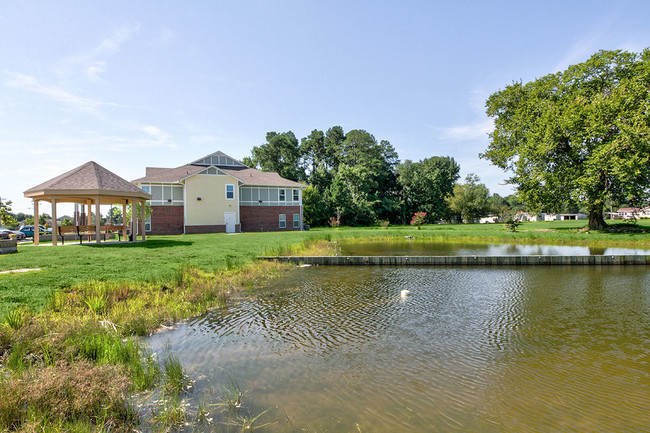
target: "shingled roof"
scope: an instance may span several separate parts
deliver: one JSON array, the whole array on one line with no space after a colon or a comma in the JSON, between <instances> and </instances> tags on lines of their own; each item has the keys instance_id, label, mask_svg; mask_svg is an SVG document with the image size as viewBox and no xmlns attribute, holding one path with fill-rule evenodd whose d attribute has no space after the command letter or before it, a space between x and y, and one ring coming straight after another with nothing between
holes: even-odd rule
<instances>
[{"instance_id":1,"label":"shingled roof","mask_svg":"<svg viewBox=\"0 0 650 433\"><path fill-rule=\"evenodd\" d=\"M303 184L283 178L278 173L272 172L265 172L250 168L228 168L221 166L216 166L217 169L241 181L243 185L256 186L271 186L301 188L306 187ZM166 169L155 167L146 167L146 177L136 179L132 182L145 183L149 182L158 183L177 183L186 178L205 170L207 166L188 165L184 165L179 167Z\"/></svg>"},{"instance_id":2,"label":"shingled roof","mask_svg":"<svg viewBox=\"0 0 650 433\"><path fill-rule=\"evenodd\" d=\"M138 187L103 167L92 160L82 165L65 173L27 190L24 193L25 197L30 198L38 198L41 196L53 196L60 195L69 197L105 195L108 196L124 196L130 198L139 198L149 200L151 196Z\"/></svg>"}]
</instances>

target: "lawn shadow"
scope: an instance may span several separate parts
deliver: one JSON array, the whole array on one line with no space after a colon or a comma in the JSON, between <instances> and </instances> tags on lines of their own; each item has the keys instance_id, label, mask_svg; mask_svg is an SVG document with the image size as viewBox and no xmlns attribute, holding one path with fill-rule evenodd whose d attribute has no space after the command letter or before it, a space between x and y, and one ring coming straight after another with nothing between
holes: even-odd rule
<instances>
[{"instance_id":1,"label":"lawn shadow","mask_svg":"<svg viewBox=\"0 0 650 433\"><path fill-rule=\"evenodd\" d=\"M126 248L128 249L133 248L156 249L163 248L184 246L184 247L192 245L195 242L182 240L155 239L157 240L150 240L131 243L99 243L101 244L91 243L82 244L83 246L93 248Z\"/></svg>"}]
</instances>

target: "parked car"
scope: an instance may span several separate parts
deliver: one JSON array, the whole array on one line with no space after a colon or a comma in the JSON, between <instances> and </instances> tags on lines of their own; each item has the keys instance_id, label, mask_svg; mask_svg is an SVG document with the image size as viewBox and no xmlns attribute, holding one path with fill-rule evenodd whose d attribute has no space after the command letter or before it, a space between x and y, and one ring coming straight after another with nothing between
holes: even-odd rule
<instances>
[{"instance_id":1,"label":"parked car","mask_svg":"<svg viewBox=\"0 0 650 433\"><path fill-rule=\"evenodd\" d=\"M2 228L0 228L0 238L4 239L8 239L12 237L11 235L14 235L17 240L21 240L26 238L26 236L24 232L18 231Z\"/></svg>"},{"instance_id":2,"label":"parked car","mask_svg":"<svg viewBox=\"0 0 650 433\"><path fill-rule=\"evenodd\" d=\"M33 237L34 235L34 226L32 225L24 225L18 230L23 233L24 233L26 237ZM52 230L51 228L46 229L43 225L39 225L39 233L50 234L51 234Z\"/></svg>"}]
</instances>

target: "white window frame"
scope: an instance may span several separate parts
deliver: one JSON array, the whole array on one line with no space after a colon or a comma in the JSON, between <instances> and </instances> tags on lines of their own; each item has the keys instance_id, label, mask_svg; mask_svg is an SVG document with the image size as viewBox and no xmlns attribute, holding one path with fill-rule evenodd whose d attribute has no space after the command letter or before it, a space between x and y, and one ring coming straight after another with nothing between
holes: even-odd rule
<instances>
[{"instance_id":1,"label":"white window frame","mask_svg":"<svg viewBox=\"0 0 650 433\"><path fill-rule=\"evenodd\" d=\"M225 196L226 200L234 200L235 198L235 188L234 184L226 184L225 187ZM228 187L232 187L232 197L229 198L228 196L229 190L228 192Z\"/></svg>"},{"instance_id":2,"label":"white window frame","mask_svg":"<svg viewBox=\"0 0 650 433\"><path fill-rule=\"evenodd\" d=\"M278 194L279 194L278 199L281 202L285 202L286 200L286 189L279 189Z\"/></svg>"},{"instance_id":3,"label":"white window frame","mask_svg":"<svg viewBox=\"0 0 650 433\"><path fill-rule=\"evenodd\" d=\"M293 228L299 228L300 226L300 214L293 214Z\"/></svg>"},{"instance_id":4,"label":"white window frame","mask_svg":"<svg viewBox=\"0 0 650 433\"><path fill-rule=\"evenodd\" d=\"M152 199L147 201L153 206L183 206L185 202L184 196L185 194L185 189L183 185L168 183L148 183L138 185L142 190L152 195ZM154 188L160 188L160 197L157 199L153 197L152 189ZM174 191L178 191L179 189L182 190L182 196L179 200L174 198ZM170 188L167 192L166 188Z\"/></svg>"},{"instance_id":5,"label":"white window frame","mask_svg":"<svg viewBox=\"0 0 650 433\"><path fill-rule=\"evenodd\" d=\"M279 228L286 228L286 214L279 214Z\"/></svg>"},{"instance_id":6,"label":"white window frame","mask_svg":"<svg viewBox=\"0 0 650 433\"><path fill-rule=\"evenodd\" d=\"M300 199L300 194L298 189L293 189L293 200L294 202L298 202Z\"/></svg>"}]
</instances>

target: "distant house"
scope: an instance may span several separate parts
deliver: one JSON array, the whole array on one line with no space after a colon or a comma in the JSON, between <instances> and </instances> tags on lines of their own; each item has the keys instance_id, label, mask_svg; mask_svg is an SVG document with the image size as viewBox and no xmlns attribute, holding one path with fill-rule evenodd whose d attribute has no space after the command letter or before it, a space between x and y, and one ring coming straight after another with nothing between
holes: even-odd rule
<instances>
[{"instance_id":1,"label":"distant house","mask_svg":"<svg viewBox=\"0 0 650 433\"><path fill-rule=\"evenodd\" d=\"M479 219L479 223L484 224L490 224L495 223L499 221L499 216L491 215L492 216L482 217Z\"/></svg>"},{"instance_id":2,"label":"distant house","mask_svg":"<svg viewBox=\"0 0 650 433\"><path fill-rule=\"evenodd\" d=\"M558 214L552 213L543 213L536 219L537 221L541 220L546 221L556 221L577 220L587 220L587 215L583 213L562 213Z\"/></svg>"},{"instance_id":3,"label":"distant house","mask_svg":"<svg viewBox=\"0 0 650 433\"><path fill-rule=\"evenodd\" d=\"M290 230L302 230L303 222L302 191L307 186L284 178L274 172L264 172L251 168L221 152L216 152L188 164L173 168L147 167L145 176L132 182L152 195L151 204L152 214L145 226L147 233L156 234L227 233Z\"/></svg>"},{"instance_id":4,"label":"distant house","mask_svg":"<svg viewBox=\"0 0 650 433\"><path fill-rule=\"evenodd\" d=\"M650 218L650 209L649 207L641 209L642 208L636 208L627 207L623 208L619 208L613 215L614 218L623 219L631 219Z\"/></svg>"},{"instance_id":5,"label":"distant house","mask_svg":"<svg viewBox=\"0 0 650 433\"><path fill-rule=\"evenodd\" d=\"M569 213L567 214L557 214L556 219L561 221L570 220L585 220L587 219L587 215L583 213Z\"/></svg>"}]
</instances>

